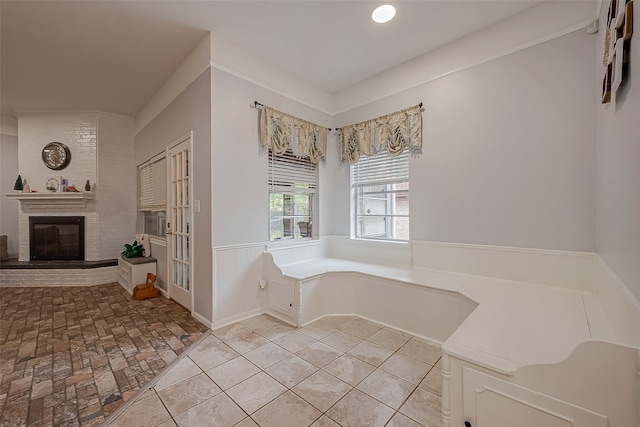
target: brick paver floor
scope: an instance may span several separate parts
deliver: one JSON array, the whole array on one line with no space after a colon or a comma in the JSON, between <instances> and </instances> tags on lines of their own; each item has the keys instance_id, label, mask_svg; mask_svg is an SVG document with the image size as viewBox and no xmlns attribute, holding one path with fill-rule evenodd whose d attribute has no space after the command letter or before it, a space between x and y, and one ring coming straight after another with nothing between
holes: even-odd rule
<instances>
[{"instance_id":1,"label":"brick paver floor","mask_svg":"<svg viewBox=\"0 0 640 427\"><path fill-rule=\"evenodd\" d=\"M182 352L208 329L192 317L187 310L165 297L136 301L118 283L98 286L78 287L0 288L0 426L97 426L177 357Z\"/></svg>"}]
</instances>

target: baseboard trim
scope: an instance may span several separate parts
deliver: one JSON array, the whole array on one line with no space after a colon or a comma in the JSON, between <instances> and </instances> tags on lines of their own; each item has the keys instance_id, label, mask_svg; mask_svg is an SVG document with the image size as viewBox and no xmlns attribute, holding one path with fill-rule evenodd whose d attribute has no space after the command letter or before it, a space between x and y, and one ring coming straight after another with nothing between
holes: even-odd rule
<instances>
[{"instance_id":1,"label":"baseboard trim","mask_svg":"<svg viewBox=\"0 0 640 427\"><path fill-rule=\"evenodd\" d=\"M257 315L266 313L266 310L262 307L254 309L235 315L231 316L218 320L214 320L211 324L211 329L218 329L225 326L248 319L249 318Z\"/></svg>"},{"instance_id":2,"label":"baseboard trim","mask_svg":"<svg viewBox=\"0 0 640 427\"><path fill-rule=\"evenodd\" d=\"M212 322L205 317L194 310L192 310L191 313L192 317L193 317L201 323L211 329L213 329L213 327Z\"/></svg>"}]
</instances>

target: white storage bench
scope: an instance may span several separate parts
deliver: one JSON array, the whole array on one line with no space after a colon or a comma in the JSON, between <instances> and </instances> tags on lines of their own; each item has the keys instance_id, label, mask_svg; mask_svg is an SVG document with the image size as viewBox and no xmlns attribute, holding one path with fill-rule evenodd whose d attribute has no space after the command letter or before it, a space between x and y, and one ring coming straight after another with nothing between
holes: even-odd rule
<instances>
[{"instance_id":1,"label":"white storage bench","mask_svg":"<svg viewBox=\"0 0 640 427\"><path fill-rule=\"evenodd\" d=\"M121 256L118 259L118 282L128 293L132 294L134 286L145 283L146 279L148 273L156 274L156 268L157 260L152 257L147 257L125 258Z\"/></svg>"},{"instance_id":2,"label":"white storage bench","mask_svg":"<svg viewBox=\"0 0 640 427\"><path fill-rule=\"evenodd\" d=\"M638 347L618 342L600 302L593 292L549 286L496 278L404 266L388 266L327 257L314 257L289 263L275 262L284 258L267 251L264 255L264 276L268 283L267 313L300 327L326 315L354 314L417 335L441 346L443 354L443 427L463 426L466 420L474 427L540 426L613 427L639 427L640 361Z\"/></svg>"},{"instance_id":3,"label":"white storage bench","mask_svg":"<svg viewBox=\"0 0 640 427\"><path fill-rule=\"evenodd\" d=\"M456 293L465 280L449 273L377 265L337 259L320 258L276 267L271 254L267 251L265 264L268 269L268 296L267 309L270 314L295 326L301 327L327 315L356 314L430 340L439 345L448 337L473 310L477 304Z\"/></svg>"}]
</instances>

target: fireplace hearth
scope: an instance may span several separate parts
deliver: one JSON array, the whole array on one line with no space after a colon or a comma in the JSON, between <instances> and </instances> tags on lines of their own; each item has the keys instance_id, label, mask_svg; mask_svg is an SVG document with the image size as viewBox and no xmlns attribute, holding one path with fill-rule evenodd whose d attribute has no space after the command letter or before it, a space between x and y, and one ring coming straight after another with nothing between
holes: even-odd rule
<instances>
[{"instance_id":1,"label":"fireplace hearth","mask_svg":"<svg viewBox=\"0 0 640 427\"><path fill-rule=\"evenodd\" d=\"M63 261L67 260L82 261L85 259L85 249L84 244L85 240L84 225L85 220L84 216L29 216L29 249L31 261Z\"/></svg>"}]
</instances>

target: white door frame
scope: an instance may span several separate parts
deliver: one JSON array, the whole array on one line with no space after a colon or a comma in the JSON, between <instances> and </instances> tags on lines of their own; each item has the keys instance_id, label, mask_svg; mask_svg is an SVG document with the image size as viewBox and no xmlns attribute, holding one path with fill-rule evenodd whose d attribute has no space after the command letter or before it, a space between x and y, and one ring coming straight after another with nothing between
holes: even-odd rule
<instances>
[{"instance_id":1,"label":"white door frame","mask_svg":"<svg viewBox=\"0 0 640 427\"><path fill-rule=\"evenodd\" d=\"M194 170L193 153L193 131L190 132L177 139L166 148L167 170L167 203L168 207L167 222L174 223L172 207L172 189L171 185L172 175L172 170L170 150L183 143L188 140L189 142L189 153L188 157L189 173L189 181L188 185L189 199L189 215L190 219L189 236L189 274L190 310L192 314L194 310L194 256L195 254L193 240L195 223L193 213L193 202L194 198L193 193ZM173 252L173 235L167 232L167 292L170 299L171 297L171 289L174 285L173 284L172 268L173 262L172 258Z\"/></svg>"}]
</instances>

